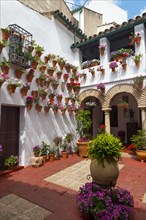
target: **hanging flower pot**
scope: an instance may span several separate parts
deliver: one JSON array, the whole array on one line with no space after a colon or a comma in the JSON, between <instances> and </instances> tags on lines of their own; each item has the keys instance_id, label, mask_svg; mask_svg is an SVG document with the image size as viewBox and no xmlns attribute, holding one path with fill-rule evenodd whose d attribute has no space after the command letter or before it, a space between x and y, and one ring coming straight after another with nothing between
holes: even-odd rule
<instances>
[{"instance_id":1,"label":"hanging flower pot","mask_svg":"<svg viewBox=\"0 0 146 220\"><path fill-rule=\"evenodd\" d=\"M37 111L37 112L41 112L42 108L43 107L38 104L36 104L36 107L35 107Z\"/></svg>"},{"instance_id":2,"label":"hanging flower pot","mask_svg":"<svg viewBox=\"0 0 146 220\"><path fill-rule=\"evenodd\" d=\"M67 89L69 93L72 91L72 85L69 83L67 83Z\"/></svg>"},{"instance_id":3,"label":"hanging flower pot","mask_svg":"<svg viewBox=\"0 0 146 220\"><path fill-rule=\"evenodd\" d=\"M6 40L7 41L10 36L10 31L6 28L1 28L2 34L3 41L4 40Z\"/></svg>"},{"instance_id":4,"label":"hanging flower pot","mask_svg":"<svg viewBox=\"0 0 146 220\"><path fill-rule=\"evenodd\" d=\"M70 78L70 83L74 83L74 78Z\"/></svg>"},{"instance_id":5,"label":"hanging flower pot","mask_svg":"<svg viewBox=\"0 0 146 220\"><path fill-rule=\"evenodd\" d=\"M38 57L41 57L42 53L43 52L38 51L37 50L35 55Z\"/></svg>"},{"instance_id":6,"label":"hanging flower pot","mask_svg":"<svg viewBox=\"0 0 146 220\"><path fill-rule=\"evenodd\" d=\"M58 87L59 83L53 83L52 85L54 90L56 90Z\"/></svg>"},{"instance_id":7,"label":"hanging flower pot","mask_svg":"<svg viewBox=\"0 0 146 220\"><path fill-rule=\"evenodd\" d=\"M34 70L32 68L27 75L26 78L28 82L32 82L32 80L34 76Z\"/></svg>"},{"instance_id":8,"label":"hanging flower pot","mask_svg":"<svg viewBox=\"0 0 146 220\"><path fill-rule=\"evenodd\" d=\"M140 61L134 61L136 66L139 68L140 66Z\"/></svg>"},{"instance_id":9,"label":"hanging flower pot","mask_svg":"<svg viewBox=\"0 0 146 220\"><path fill-rule=\"evenodd\" d=\"M127 66L126 62L125 64L124 62L122 65L123 70L126 70Z\"/></svg>"},{"instance_id":10,"label":"hanging flower pot","mask_svg":"<svg viewBox=\"0 0 146 220\"><path fill-rule=\"evenodd\" d=\"M67 97L66 97L65 100L66 105L69 101L71 99Z\"/></svg>"},{"instance_id":11,"label":"hanging flower pot","mask_svg":"<svg viewBox=\"0 0 146 220\"><path fill-rule=\"evenodd\" d=\"M141 37L139 35L135 40L136 44L138 44L139 45L141 41Z\"/></svg>"},{"instance_id":12,"label":"hanging flower pot","mask_svg":"<svg viewBox=\"0 0 146 220\"><path fill-rule=\"evenodd\" d=\"M57 114L58 110L59 109L53 108L54 115L55 114Z\"/></svg>"},{"instance_id":13,"label":"hanging flower pot","mask_svg":"<svg viewBox=\"0 0 146 220\"><path fill-rule=\"evenodd\" d=\"M50 84L50 81L49 80L45 80L44 83L45 87L48 88Z\"/></svg>"},{"instance_id":14,"label":"hanging flower pot","mask_svg":"<svg viewBox=\"0 0 146 220\"><path fill-rule=\"evenodd\" d=\"M22 95L22 96L26 96L29 89L29 87L22 87L20 91Z\"/></svg>"},{"instance_id":15,"label":"hanging flower pot","mask_svg":"<svg viewBox=\"0 0 146 220\"><path fill-rule=\"evenodd\" d=\"M37 68L38 62L36 61L32 61L31 64L32 68L35 69Z\"/></svg>"},{"instance_id":16,"label":"hanging flower pot","mask_svg":"<svg viewBox=\"0 0 146 220\"><path fill-rule=\"evenodd\" d=\"M21 68L17 69L15 71L16 78L21 79L22 78L22 74L23 74L25 70Z\"/></svg>"},{"instance_id":17,"label":"hanging flower pot","mask_svg":"<svg viewBox=\"0 0 146 220\"><path fill-rule=\"evenodd\" d=\"M62 71L59 71L55 74L57 74L57 79L60 79L62 75Z\"/></svg>"},{"instance_id":18,"label":"hanging flower pot","mask_svg":"<svg viewBox=\"0 0 146 220\"><path fill-rule=\"evenodd\" d=\"M15 84L10 84L12 85L8 85L7 88L9 93L12 94L10 93L15 93L15 91L17 87Z\"/></svg>"},{"instance_id":19,"label":"hanging flower pot","mask_svg":"<svg viewBox=\"0 0 146 220\"><path fill-rule=\"evenodd\" d=\"M44 79L38 78L37 77L36 82L38 86L43 86L44 83Z\"/></svg>"},{"instance_id":20,"label":"hanging flower pot","mask_svg":"<svg viewBox=\"0 0 146 220\"><path fill-rule=\"evenodd\" d=\"M41 57L42 53L43 55L44 49L44 48L39 45L35 45L35 49L34 47L35 51L35 54L38 58Z\"/></svg>"},{"instance_id":21,"label":"hanging flower pot","mask_svg":"<svg viewBox=\"0 0 146 220\"><path fill-rule=\"evenodd\" d=\"M95 72L94 67L93 69L89 69L89 71L92 75L92 77L95 77Z\"/></svg>"},{"instance_id":22,"label":"hanging flower pot","mask_svg":"<svg viewBox=\"0 0 146 220\"><path fill-rule=\"evenodd\" d=\"M46 66L40 66L39 68L41 73L44 73L46 69Z\"/></svg>"},{"instance_id":23,"label":"hanging flower pot","mask_svg":"<svg viewBox=\"0 0 146 220\"><path fill-rule=\"evenodd\" d=\"M54 68L55 67L57 63L57 60L52 60L52 64Z\"/></svg>"},{"instance_id":24,"label":"hanging flower pot","mask_svg":"<svg viewBox=\"0 0 146 220\"><path fill-rule=\"evenodd\" d=\"M48 56L44 56L44 62L47 63L48 63L49 57Z\"/></svg>"},{"instance_id":25,"label":"hanging flower pot","mask_svg":"<svg viewBox=\"0 0 146 220\"><path fill-rule=\"evenodd\" d=\"M98 47L100 55L103 56L105 51L106 44L100 44Z\"/></svg>"},{"instance_id":26,"label":"hanging flower pot","mask_svg":"<svg viewBox=\"0 0 146 220\"><path fill-rule=\"evenodd\" d=\"M37 98L38 96L38 91L34 91L34 89L31 93L33 97L33 98Z\"/></svg>"},{"instance_id":27,"label":"hanging flower pot","mask_svg":"<svg viewBox=\"0 0 146 220\"><path fill-rule=\"evenodd\" d=\"M54 101L55 94L51 93L53 94L49 94L49 96L48 96L50 100Z\"/></svg>"},{"instance_id":28,"label":"hanging flower pot","mask_svg":"<svg viewBox=\"0 0 146 220\"><path fill-rule=\"evenodd\" d=\"M45 113L48 113L50 109L48 106L45 106L44 109Z\"/></svg>"},{"instance_id":29,"label":"hanging flower pot","mask_svg":"<svg viewBox=\"0 0 146 220\"><path fill-rule=\"evenodd\" d=\"M32 104L26 104L27 110L31 110L32 108Z\"/></svg>"},{"instance_id":30,"label":"hanging flower pot","mask_svg":"<svg viewBox=\"0 0 146 220\"><path fill-rule=\"evenodd\" d=\"M66 82L68 80L69 74L65 73L63 76L64 82Z\"/></svg>"}]
</instances>

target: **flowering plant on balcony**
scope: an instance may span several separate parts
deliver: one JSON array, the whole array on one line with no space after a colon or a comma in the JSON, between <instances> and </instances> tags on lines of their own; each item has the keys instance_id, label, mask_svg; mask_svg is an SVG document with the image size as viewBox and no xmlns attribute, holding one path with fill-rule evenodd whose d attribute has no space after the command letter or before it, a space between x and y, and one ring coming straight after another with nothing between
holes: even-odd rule
<instances>
[{"instance_id":1,"label":"flowering plant on balcony","mask_svg":"<svg viewBox=\"0 0 146 220\"><path fill-rule=\"evenodd\" d=\"M16 87L20 87L22 83L22 82L17 79L17 78L12 77L7 80L8 85L15 85Z\"/></svg>"},{"instance_id":2,"label":"flowering plant on balcony","mask_svg":"<svg viewBox=\"0 0 146 220\"><path fill-rule=\"evenodd\" d=\"M91 66L95 66L100 64L100 60L96 59L92 59L94 60L91 60Z\"/></svg>"},{"instance_id":3,"label":"flowering plant on balcony","mask_svg":"<svg viewBox=\"0 0 146 220\"><path fill-rule=\"evenodd\" d=\"M133 198L127 190L120 188L116 189L116 188L112 189L112 195L110 190L105 189L99 186L93 182L87 182L89 183L85 183L85 185L81 186L77 195L77 202L80 212L83 214L93 215L95 217L101 220L103 220L107 219L108 220L113 219L120 220L125 219L123 220L128 220L134 206L134 202Z\"/></svg>"},{"instance_id":4,"label":"flowering plant on balcony","mask_svg":"<svg viewBox=\"0 0 146 220\"><path fill-rule=\"evenodd\" d=\"M97 89L105 89L105 85L103 83L99 83L98 85L97 83Z\"/></svg>"},{"instance_id":5,"label":"flowering plant on balcony","mask_svg":"<svg viewBox=\"0 0 146 220\"><path fill-rule=\"evenodd\" d=\"M134 45L135 41L136 43L139 42L141 38L140 35L140 33L136 33L136 34L132 32L131 31L131 36L130 34L129 39L132 41L128 44L131 45L129 46ZM138 43L138 44L139 44L140 43Z\"/></svg>"},{"instance_id":6,"label":"flowering plant on balcony","mask_svg":"<svg viewBox=\"0 0 146 220\"><path fill-rule=\"evenodd\" d=\"M110 62L109 67L109 68L113 69L117 67L118 67L118 66L117 62L114 61Z\"/></svg>"},{"instance_id":7,"label":"flowering plant on balcony","mask_svg":"<svg viewBox=\"0 0 146 220\"><path fill-rule=\"evenodd\" d=\"M132 49L129 48L129 49L122 48L116 51L111 52L111 58L115 59L119 57L125 57L125 58L130 56L134 54L132 53L134 53Z\"/></svg>"}]
</instances>

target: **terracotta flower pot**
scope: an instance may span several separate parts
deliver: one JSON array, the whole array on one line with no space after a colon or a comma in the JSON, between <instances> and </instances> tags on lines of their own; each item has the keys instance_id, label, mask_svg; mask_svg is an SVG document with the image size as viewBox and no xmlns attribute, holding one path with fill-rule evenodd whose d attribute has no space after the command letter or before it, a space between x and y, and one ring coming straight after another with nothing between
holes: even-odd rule
<instances>
[{"instance_id":1,"label":"terracotta flower pot","mask_svg":"<svg viewBox=\"0 0 146 220\"><path fill-rule=\"evenodd\" d=\"M22 87L24 88L21 88L21 91L20 89L22 96L26 96L29 89L30 88Z\"/></svg>"},{"instance_id":2,"label":"terracotta flower pot","mask_svg":"<svg viewBox=\"0 0 146 220\"><path fill-rule=\"evenodd\" d=\"M38 105L36 105L36 108L37 112L41 112L42 108L42 106Z\"/></svg>"},{"instance_id":3,"label":"terracotta flower pot","mask_svg":"<svg viewBox=\"0 0 146 220\"><path fill-rule=\"evenodd\" d=\"M15 72L16 78L21 79L22 77L23 71L18 69L16 69Z\"/></svg>"},{"instance_id":4,"label":"terracotta flower pot","mask_svg":"<svg viewBox=\"0 0 146 220\"><path fill-rule=\"evenodd\" d=\"M6 30L2 30L2 36L3 40L6 40L7 41L10 36L10 32Z\"/></svg>"},{"instance_id":5,"label":"terracotta flower pot","mask_svg":"<svg viewBox=\"0 0 146 220\"><path fill-rule=\"evenodd\" d=\"M48 113L50 109L48 106L45 106L44 109L45 113Z\"/></svg>"},{"instance_id":6,"label":"terracotta flower pot","mask_svg":"<svg viewBox=\"0 0 146 220\"><path fill-rule=\"evenodd\" d=\"M31 64L32 68L35 69L37 68L38 62L34 61L32 61Z\"/></svg>"},{"instance_id":7,"label":"terracotta flower pot","mask_svg":"<svg viewBox=\"0 0 146 220\"><path fill-rule=\"evenodd\" d=\"M37 57L41 57L42 53L43 52L37 51L36 50L36 55Z\"/></svg>"},{"instance_id":8,"label":"terracotta flower pot","mask_svg":"<svg viewBox=\"0 0 146 220\"><path fill-rule=\"evenodd\" d=\"M38 96L38 91L32 91L31 93L33 97L33 98L37 98Z\"/></svg>"},{"instance_id":9,"label":"terracotta flower pot","mask_svg":"<svg viewBox=\"0 0 146 220\"><path fill-rule=\"evenodd\" d=\"M57 63L57 61L56 60L52 60L52 64L54 68L55 67Z\"/></svg>"},{"instance_id":10,"label":"terracotta flower pot","mask_svg":"<svg viewBox=\"0 0 146 220\"><path fill-rule=\"evenodd\" d=\"M32 68L27 75L26 77L27 81L28 82L32 82L33 76L34 78L34 72Z\"/></svg>"},{"instance_id":11,"label":"terracotta flower pot","mask_svg":"<svg viewBox=\"0 0 146 220\"><path fill-rule=\"evenodd\" d=\"M67 159L68 158L68 154L67 151L63 151L61 152L62 158L63 159Z\"/></svg>"},{"instance_id":12,"label":"terracotta flower pot","mask_svg":"<svg viewBox=\"0 0 146 220\"><path fill-rule=\"evenodd\" d=\"M140 36L136 38L135 41L137 45L139 45L141 41L141 37Z\"/></svg>"},{"instance_id":13,"label":"terracotta flower pot","mask_svg":"<svg viewBox=\"0 0 146 220\"><path fill-rule=\"evenodd\" d=\"M136 153L141 162L142 162L146 161L146 150L137 150Z\"/></svg>"},{"instance_id":14,"label":"terracotta flower pot","mask_svg":"<svg viewBox=\"0 0 146 220\"><path fill-rule=\"evenodd\" d=\"M3 73L7 75L9 71L10 67L11 66L7 66L1 65L1 69Z\"/></svg>"},{"instance_id":15,"label":"terracotta flower pot","mask_svg":"<svg viewBox=\"0 0 146 220\"><path fill-rule=\"evenodd\" d=\"M12 94L10 93L15 93L16 87L16 85L12 84L14 85L8 85L8 87L7 88L9 93Z\"/></svg>"},{"instance_id":16,"label":"terracotta flower pot","mask_svg":"<svg viewBox=\"0 0 146 220\"><path fill-rule=\"evenodd\" d=\"M100 48L99 51L101 53L99 54L103 56L104 54L105 49L104 48Z\"/></svg>"},{"instance_id":17,"label":"terracotta flower pot","mask_svg":"<svg viewBox=\"0 0 146 220\"><path fill-rule=\"evenodd\" d=\"M32 104L26 104L27 110L31 110L32 108Z\"/></svg>"}]
</instances>

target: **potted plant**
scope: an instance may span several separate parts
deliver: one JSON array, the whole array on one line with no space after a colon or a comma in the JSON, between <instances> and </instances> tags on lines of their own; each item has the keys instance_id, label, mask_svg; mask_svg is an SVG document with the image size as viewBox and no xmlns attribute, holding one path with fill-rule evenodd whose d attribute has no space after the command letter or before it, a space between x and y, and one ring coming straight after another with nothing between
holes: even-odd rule
<instances>
[{"instance_id":1,"label":"potted plant","mask_svg":"<svg viewBox=\"0 0 146 220\"><path fill-rule=\"evenodd\" d=\"M1 42L0 40L0 55L4 47L6 47L8 44L6 40L2 40Z\"/></svg>"},{"instance_id":2,"label":"potted plant","mask_svg":"<svg viewBox=\"0 0 146 220\"><path fill-rule=\"evenodd\" d=\"M41 152L41 147L38 145L37 145L32 148L32 149L35 157L39 157Z\"/></svg>"},{"instance_id":3,"label":"potted plant","mask_svg":"<svg viewBox=\"0 0 146 220\"><path fill-rule=\"evenodd\" d=\"M39 96L43 99L41 100L45 100L45 99L47 95L47 91L44 89L42 88L38 90L38 92Z\"/></svg>"},{"instance_id":4,"label":"potted plant","mask_svg":"<svg viewBox=\"0 0 146 220\"><path fill-rule=\"evenodd\" d=\"M18 156L15 156L11 155L10 157L6 158L5 163L4 161L4 166L8 167L8 169L14 169L15 166L18 165Z\"/></svg>"},{"instance_id":5,"label":"potted plant","mask_svg":"<svg viewBox=\"0 0 146 220\"><path fill-rule=\"evenodd\" d=\"M103 75L105 72L105 70L103 66L101 64L97 69L97 71L100 71Z\"/></svg>"},{"instance_id":6,"label":"potted plant","mask_svg":"<svg viewBox=\"0 0 146 220\"><path fill-rule=\"evenodd\" d=\"M87 157L87 148L89 144L91 141L89 137L90 135L88 133L89 128L90 128L92 123L91 114L90 110L84 110L80 109L77 114L76 117L77 125L76 129L79 136L79 138L77 142L79 156L82 157Z\"/></svg>"},{"instance_id":7,"label":"potted plant","mask_svg":"<svg viewBox=\"0 0 146 220\"><path fill-rule=\"evenodd\" d=\"M31 110L33 103L33 96L27 96L26 101L27 110Z\"/></svg>"},{"instance_id":8,"label":"potted plant","mask_svg":"<svg viewBox=\"0 0 146 220\"><path fill-rule=\"evenodd\" d=\"M136 55L132 58L135 63L137 67L139 67L141 59L143 55L140 53L138 54L134 54Z\"/></svg>"},{"instance_id":9,"label":"potted plant","mask_svg":"<svg viewBox=\"0 0 146 220\"><path fill-rule=\"evenodd\" d=\"M65 68L67 72L68 73L69 73L72 67L73 66L69 63L65 63Z\"/></svg>"},{"instance_id":10,"label":"potted plant","mask_svg":"<svg viewBox=\"0 0 146 220\"><path fill-rule=\"evenodd\" d=\"M112 70L112 72L115 72L115 68L119 66L118 65L116 61L112 61L111 63L110 61L109 68L113 69Z\"/></svg>"},{"instance_id":11,"label":"potted plant","mask_svg":"<svg viewBox=\"0 0 146 220\"><path fill-rule=\"evenodd\" d=\"M79 67L77 66L73 66L72 69L73 74L76 74Z\"/></svg>"},{"instance_id":12,"label":"potted plant","mask_svg":"<svg viewBox=\"0 0 146 220\"><path fill-rule=\"evenodd\" d=\"M46 79L46 77L44 73L41 73L39 77L37 79L36 77L36 82L38 86L41 85L39 86L43 86Z\"/></svg>"},{"instance_id":13,"label":"potted plant","mask_svg":"<svg viewBox=\"0 0 146 220\"><path fill-rule=\"evenodd\" d=\"M10 35L10 30L7 28L1 28L2 36L3 40L6 40L7 41Z\"/></svg>"},{"instance_id":14,"label":"potted plant","mask_svg":"<svg viewBox=\"0 0 146 220\"><path fill-rule=\"evenodd\" d=\"M51 145L46 144L44 141L42 141L40 154L43 158L43 160L44 164L47 160L47 156L49 152L50 146Z\"/></svg>"},{"instance_id":15,"label":"potted plant","mask_svg":"<svg viewBox=\"0 0 146 220\"><path fill-rule=\"evenodd\" d=\"M54 161L55 157L55 149L52 147L50 147L49 152L49 160L50 162Z\"/></svg>"},{"instance_id":16,"label":"potted plant","mask_svg":"<svg viewBox=\"0 0 146 220\"><path fill-rule=\"evenodd\" d=\"M89 183L85 183L85 185L81 186L78 193L76 198L77 204L82 215L83 219L94 219L104 220L106 219L113 220L111 219L120 220L128 220L133 210L134 204L134 200L132 195L127 190L120 188L116 188L108 190L101 187L93 182L87 182Z\"/></svg>"},{"instance_id":17,"label":"potted plant","mask_svg":"<svg viewBox=\"0 0 146 220\"><path fill-rule=\"evenodd\" d=\"M62 71L60 70L56 72L57 78L58 79L60 79L62 75Z\"/></svg>"},{"instance_id":18,"label":"potted plant","mask_svg":"<svg viewBox=\"0 0 146 220\"><path fill-rule=\"evenodd\" d=\"M0 89L2 85L2 84L9 79L9 76L5 74L1 73L3 74L0 74Z\"/></svg>"},{"instance_id":19,"label":"potted plant","mask_svg":"<svg viewBox=\"0 0 146 220\"><path fill-rule=\"evenodd\" d=\"M33 69L36 69L38 65L39 61L40 60L38 56L32 56L31 59L31 65Z\"/></svg>"},{"instance_id":20,"label":"potted plant","mask_svg":"<svg viewBox=\"0 0 146 220\"><path fill-rule=\"evenodd\" d=\"M21 91L22 96L26 96L28 91L30 88L30 83L26 83L28 82L21 84L23 85L20 91Z\"/></svg>"},{"instance_id":21,"label":"potted plant","mask_svg":"<svg viewBox=\"0 0 146 220\"><path fill-rule=\"evenodd\" d=\"M99 83L98 85L97 83L97 89L101 89L99 90L103 93L105 93L105 85L103 83Z\"/></svg>"},{"instance_id":22,"label":"potted plant","mask_svg":"<svg viewBox=\"0 0 146 220\"><path fill-rule=\"evenodd\" d=\"M59 64L60 70L63 70L64 66L65 66L65 62L64 58L60 57L57 58L57 63Z\"/></svg>"},{"instance_id":23,"label":"potted plant","mask_svg":"<svg viewBox=\"0 0 146 220\"><path fill-rule=\"evenodd\" d=\"M39 45L35 44L35 45L34 49L37 57L40 57L44 51L44 47L42 47Z\"/></svg>"},{"instance_id":24,"label":"potted plant","mask_svg":"<svg viewBox=\"0 0 146 220\"><path fill-rule=\"evenodd\" d=\"M9 94L14 93L15 93L16 88L21 86L22 82L21 82L16 79L12 77L10 78L9 78L7 82L8 84L7 88L9 93Z\"/></svg>"},{"instance_id":25,"label":"potted plant","mask_svg":"<svg viewBox=\"0 0 146 220\"><path fill-rule=\"evenodd\" d=\"M134 53L132 49L128 48L122 48L116 51L111 52L111 58L114 60L118 61L120 59L130 57L132 54L133 56L133 52Z\"/></svg>"},{"instance_id":26,"label":"potted plant","mask_svg":"<svg viewBox=\"0 0 146 220\"><path fill-rule=\"evenodd\" d=\"M18 67L15 71L16 78L21 79L22 75L25 71L25 69L20 67L19 69Z\"/></svg>"},{"instance_id":27,"label":"potted plant","mask_svg":"<svg viewBox=\"0 0 146 220\"><path fill-rule=\"evenodd\" d=\"M3 56L3 60L0 65L1 69L4 74L8 74L10 66L10 62L4 57Z\"/></svg>"},{"instance_id":28,"label":"potted plant","mask_svg":"<svg viewBox=\"0 0 146 220\"><path fill-rule=\"evenodd\" d=\"M92 75L92 77L95 77L95 69L93 68L94 69L89 69L89 71Z\"/></svg>"},{"instance_id":29,"label":"potted plant","mask_svg":"<svg viewBox=\"0 0 146 220\"><path fill-rule=\"evenodd\" d=\"M100 54L103 56L105 50L106 44L100 44L98 47Z\"/></svg>"},{"instance_id":30,"label":"potted plant","mask_svg":"<svg viewBox=\"0 0 146 220\"><path fill-rule=\"evenodd\" d=\"M133 85L138 88L141 89L142 89L143 86L144 76L138 76L134 78L133 81Z\"/></svg>"},{"instance_id":31,"label":"potted plant","mask_svg":"<svg viewBox=\"0 0 146 220\"><path fill-rule=\"evenodd\" d=\"M128 44L131 46L135 44L135 43L139 45L141 40L141 38L140 33L136 33L136 34L132 32L131 31L131 36L130 34L129 39L132 41Z\"/></svg>"},{"instance_id":32,"label":"potted plant","mask_svg":"<svg viewBox=\"0 0 146 220\"><path fill-rule=\"evenodd\" d=\"M126 109L130 106L129 105L126 101L121 99L119 105L118 103L118 107L123 108L121 109Z\"/></svg>"},{"instance_id":33,"label":"potted plant","mask_svg":"<svg viewBox=\"0 0 146 220\"><path fill-rule=\"evenodd\" d=\"M92 59L94 60L91 60L91 65L90 63L91 67L95 66L100 65L100 60L96 59Z\"/></svg>"},{"instance_id":34,"label":"potted plant","mask_svg":"<svg viewBox=\"0 0 146 220\"><path fill-rule=\"evenodd\" d=\"M136 148L136 153L138 157L141 161L146 161L146 130L138 130L137 133L132 136L131 139L132 145L133 143Z\"/></svg>"},{"instance_id":35,"label":"potted plant","mask_svg":"<svg viewBox=\"0 0 146 220\"><path fill-rule=\"evenodd\" d=\"M67 143L66 136L64 136L61 140L60 146L62 150L61 151L62 159L67 159L68 157L67 147Z\"/></svg>"},{"instance_id":36,"label":"potted plant","mask_svg":"<svg viewBox=\"0 0 146 220\"><path fill-rule=\"evenodd\" d=\"M57 68L53 66L49 66L47 70L49 75L49 76L53 76L53 74L56 69Z\"/></svg>"},{"instance_id":37,"label":"potted plant","mask_svg":"<svg viewBox=\"0 0 146 220\"><path fill-rule=\"evenodd\" d=\"M91 175L93 179L98 185L107 186L115 186L117 178L118 178L119 174L119 170L117 162L121 156L122 143L120 141L117 137L115 137L111 134L104 132L105 133L98 134L96 138L93 139L88 148L88 156L91 160L90 169Z\"/></svg>"}]
</instances>

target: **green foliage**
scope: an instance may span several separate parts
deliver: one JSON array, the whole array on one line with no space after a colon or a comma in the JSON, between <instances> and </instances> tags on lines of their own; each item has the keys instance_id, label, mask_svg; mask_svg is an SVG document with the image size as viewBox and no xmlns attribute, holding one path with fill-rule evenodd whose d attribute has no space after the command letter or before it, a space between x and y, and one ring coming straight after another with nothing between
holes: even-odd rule
<instances>
[{"instance_id":1,"label":"green foliage","mask_svg":"<svg viewBox=\"0 0 146 220\"><path fill-rule=\"evenodd\" d=\"M10 66L10 61L9 61L4 57L3 56L3 61L1 62L1 66Z\"/></svg>"},{"instance_id":2,"label":"green foliage","mask_svg":"<svg viewBox=\"0 0 146 220\"><path fill-rule=\"evenodd\" d=\"M36 52L40 52L43 53L44 51L44 47L42 47L39 45L35 44L35 50Z\"/></svg>"},{"instance_id":3,"label":"green foliage","mask_svg":"<svg viewBox=\"0 0 146 220\"><path fill-rule=\"evenodd\" d=\"M104 159L108 160L110 162L114 162L121 157L121 153L120 152L122 148L122 144L119 139L115 137L111 134L105 133L101 133L103 134L99 134L95 139L94 138L88 149L88 157L92 159L97 159L99 162L100 163L104 164Z\"/></svg>"},{"instance_id":4,"label":"green foliage","mask_svg":"<svg viewBox=\"0 0 146 220\"><path fill-rule=\"evenodd\" d=\"M41 149L41 153L40 151L41 156L44 155L48 155L46 154L50 151L49 150L50 145L49 145L44 142L42 142Z\"/></svg>"},{"instance_id":5,"label":"green foliage","mask_svg":"<svg viewBox=\"0 0 146 220\"><path fill-rule=\"evenodd\" d=\"M18 157L16 156L11 155L10 157L5 160L4 165L5 166L12 166L17 165L18 161Z\"/></svg>"},{"instance_id":6,"label":"green foliage","mask_svg":"<svg viewBox=\"0 0 146 220\"><path fill-rule=\"evenodd\" d=\"M138 150L146 150L146 130L138 130L136 134L131 137L131 141L133 145L134 144Z\"/></svg>"},{"instance_id":7,"label":"green foliage","mask_svg":"<svg viewBox=\"0 0 146 220\"><path fill-rule=\"evenodd\" d=\"M74 135L71 133L67 133L65 137L65 139L68 143L69 142L73 141Z\"/></svg>"},{"instance_id":8,"label":"green foliage","mask_svg":"<svg viewBox=\"0 0 146 220\"><path fill-rule=\"evenodd\" d=\"M88 131L92 123L91 117L89 116L91 116L91 112L88 110L79 110L77 115L76 116L77 123L77 127L76 129L78 133L80 136L80 138L87 136L86 134Z\"/></svg>"},{"instance_id":9,"label":"green foliage","mask_svg":"<svg viewBox=\"0 0 146 220\"><path fill-rule=\"evenodd\" d=\"M133 58L133 59L135 62L140 61L143 55L140 53L138 54L136 54Z\"/></svg>"}]
</instances>

